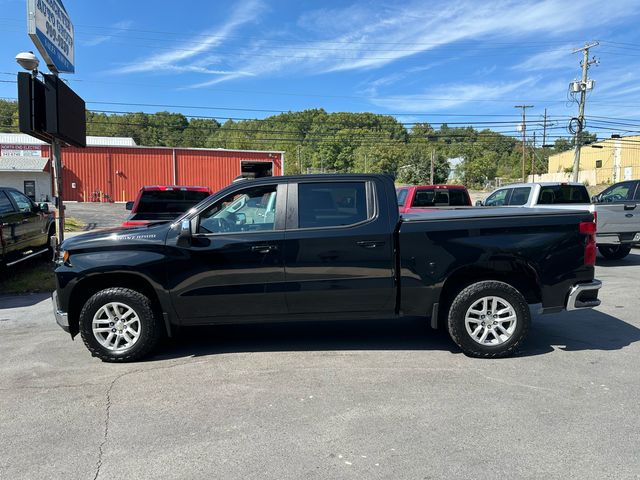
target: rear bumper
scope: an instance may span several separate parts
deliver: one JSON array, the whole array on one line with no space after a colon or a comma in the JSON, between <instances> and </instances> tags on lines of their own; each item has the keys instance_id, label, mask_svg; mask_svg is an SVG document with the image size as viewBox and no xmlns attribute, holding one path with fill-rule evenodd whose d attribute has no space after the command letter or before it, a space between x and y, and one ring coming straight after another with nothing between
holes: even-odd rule
<instances>
[{"instance_id":1,"label":"rear bumper","mask_svg":"<svg viewBox=\"0 0 640 480\"><path fill-rule=\"evenodd\" d=\"M68 333L70 332L68 318L68 314L60 309L58 305L58 298L57 291L52 292L52 303L54 315L57 323L62 329Z\"/></svg>"},{"instance_id":2,"label":"rear bumper","mask_svg":"<svg viewBox=\"0 0 640 480\"><path fill-rule=\"evenodd\" d=\"M596 234L596 243L603 245L638 244L640 243L640 232L627 232L629 233L611 234Z\"/></svg>"},{"instance_id":3,"label":"rear bumper","mask_svg":"<svg viewBox=\"0 0 640 480\"><path fill-rule=\"evenodd\" d=\"M577 284L572 287L569 292L566 305L566 310L568 311L586 308L591 308L599 306L601 302L597 297L598 295L598 290L602 287L602 282L594 279L590 282Z\"/></svg>"}]
</instances>

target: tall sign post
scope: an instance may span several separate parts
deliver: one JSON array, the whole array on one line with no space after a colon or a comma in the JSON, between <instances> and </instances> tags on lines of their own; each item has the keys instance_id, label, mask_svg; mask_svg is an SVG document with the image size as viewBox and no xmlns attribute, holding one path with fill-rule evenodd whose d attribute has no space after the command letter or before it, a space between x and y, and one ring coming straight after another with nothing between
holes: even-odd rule
<instances>
[{"instance_id":1,"label":"tall sign post","mask_svg":"<svg viewBox=\"0 0 640 480\"><path fill-rule=\"evenodd\" d=\"M74 54L74 28L70 18L61 0L27 0L28 34L45 61L50 72L55 76L61 73L75 73ZM57 201L57 216L56 233L59 245L64 239L64 215L61 146L60 139L53 135L50 149L54 180L54 191Z\"/></svg>"}]
</instances>

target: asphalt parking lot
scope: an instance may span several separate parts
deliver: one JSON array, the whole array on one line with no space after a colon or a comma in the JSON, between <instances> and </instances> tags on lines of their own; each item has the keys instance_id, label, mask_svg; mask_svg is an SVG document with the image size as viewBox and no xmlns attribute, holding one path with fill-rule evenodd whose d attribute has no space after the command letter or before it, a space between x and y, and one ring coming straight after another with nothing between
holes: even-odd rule
<instances>
[{"instance_id":1,"label":"asphalt parking lot","mask_svg":"<svg viewBox=\"0 0 640 480\"><path fill-rule=\"evenodd\" d=\"M65 204L65 212L67 216L73 217L81 221L85 226L85 230L92 230L102 228L116 227L126 220L130 212L125 209L125 204L121 203L111 203L77 202L79 203L70 202Z\"/></svg>"},{"instance_id":2,"label":"asphalt parking lot","mask_svg":"<svg viewBox=\"0 0 640 480\"><path fill-rule=\"evenodd\" d=\"M199 478L249 479L404 478L638 478L640 474L640 315L640 254L636 251L624 260L611 263L598 259L597 277L603 280L602 305L596 310L536 317L528 342L516 357L502 360L474 360L461 355L444 333L435 333L412 321L374 323L236 326L192 330L168 344L147 362L123 365L105 364L90 357L80 340L73 341L55 325L46 294L0 298L0 478L68 479Z\"/></svg>"}]
</instances>

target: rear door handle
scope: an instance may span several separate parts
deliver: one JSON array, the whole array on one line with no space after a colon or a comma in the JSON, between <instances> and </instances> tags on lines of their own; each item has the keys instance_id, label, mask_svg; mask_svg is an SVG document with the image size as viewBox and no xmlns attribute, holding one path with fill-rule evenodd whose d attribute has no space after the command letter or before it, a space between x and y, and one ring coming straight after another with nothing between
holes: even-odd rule
<instances>
[{"instance_id":1,"label":"rear door handle","mask_svg":"<svg viewBox=\"0 0 640 480\"><path fill-rule=\"evenodd\" d=\"M385 242L379 241L359 241L355 243L357 244L357 245L363 248L371 249L376 248L385 244Z\"/></svg>"},{"instance_id":2,"label":"rear door handle","mask_svg":"<svg viewBox=\"0 0 640 480\"><path fill-rule=\"evenodd\" d=\"M256 245L251 247L251 251L264 254L279 250L277 249L279 248L275 245Z\"/></svg>"}]
</instances>

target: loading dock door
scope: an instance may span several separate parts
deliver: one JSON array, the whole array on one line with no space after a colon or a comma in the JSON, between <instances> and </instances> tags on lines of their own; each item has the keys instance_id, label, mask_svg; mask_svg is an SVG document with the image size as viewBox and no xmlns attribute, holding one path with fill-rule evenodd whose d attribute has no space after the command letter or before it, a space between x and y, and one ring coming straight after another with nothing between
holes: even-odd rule
<instances>
[{"instance_id":1,"label":"loading dock door","mask_svg":"<svg viewBox=\"0 0 640 480\"><path fill-rule=\"evenodd\" d=\"M247 178L255 178L268 177L273 176L273 162L259 161L253 161L241 160L241 173L242 177Z\"/></svg>"}]
</instances>

